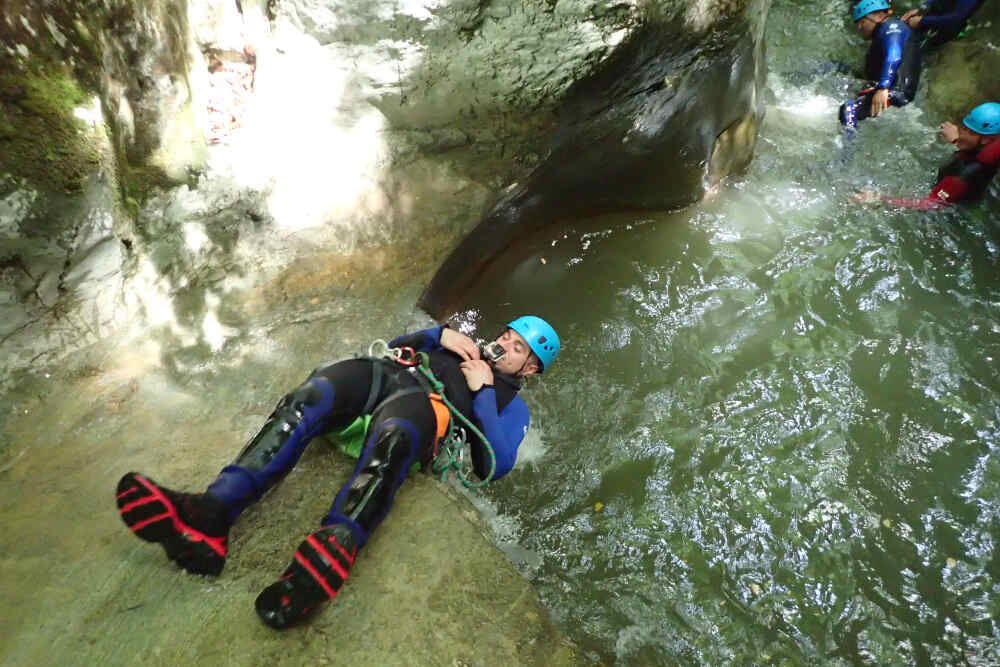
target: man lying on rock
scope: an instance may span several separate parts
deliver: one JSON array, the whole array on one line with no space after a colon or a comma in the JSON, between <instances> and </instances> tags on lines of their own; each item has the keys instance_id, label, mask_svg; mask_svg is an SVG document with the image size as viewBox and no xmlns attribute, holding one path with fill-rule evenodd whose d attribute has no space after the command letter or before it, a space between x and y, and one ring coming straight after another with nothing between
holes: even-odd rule
<instances>
[{"instance_id":1,"label":"man lying on rock","mask_svg":"<svg viewBox=\"0 0 1000 667\"><path fill-rule=\"evenodd\" d=\"M488 441L470 437L473 471L483 480L499 479L511 470L530 421L529 408L517 394L523 378L550 369L560 350L559 336L541 317L523 316L511 321L495 342L481 349L471 337L443 325L399 337L389 343L389 349L407 352L380 358L354 358L317 368L303 384L283 397L258 433L247 444L232 464L224 467L203 494L175 492L134 471L124 475L117 486L117 503L122 520L141 540L162 544L168 557L190 573L218 575L226 562L228 531L243 511L290 472L313 437L343 430L363 414L371 417L354 474L337 494L328 513L299 546L281 577L258 595L255 607L264 624L280 629L292 625L338 594L349 574L358 553L390 510L396 493L415 462L427 465L448 430L448 419L469 419ZM444 395L454 408L450 410L414 361L426 353L426 366L444 386Z\"/></svg>"},{"instance_id":2,"label":"man lying on rock","mask_svg":"<svg viewBox=\"0 0 1000 667\"><path fill-rule=\"evenodd\" d=\"M898 207L928 210L942 207L950 204L975 201L985 196L991 182L1000 167L1000 103L990 102L975 107L963 120L961 125L945 121L938 130L942 139L955 145L958 149L950 161L939 169L938 182L927 196L919 199L903 199L884 197L874 192L862 192L855 198L862 203L883 203Z\"/></svg>"},{"instance_id":3,"label":"man lying on rock","mask_svg":"<svg viewBox=\"0 0 1000 667\"><path fill-rule=\"evenodd\" d=\"M913 100L919 82L920 66L920 50L909 26L901 20L892 18L887 0L862 0L855 5L852 16L864 39L872 42L866 57L865 76L874 83L872 87L859 91L855 99L845 102L840 109L840 122L849 130L854 130L859 122L870 117L876 117L891 106L901 107Z\"/></svg>"}]
</instances>

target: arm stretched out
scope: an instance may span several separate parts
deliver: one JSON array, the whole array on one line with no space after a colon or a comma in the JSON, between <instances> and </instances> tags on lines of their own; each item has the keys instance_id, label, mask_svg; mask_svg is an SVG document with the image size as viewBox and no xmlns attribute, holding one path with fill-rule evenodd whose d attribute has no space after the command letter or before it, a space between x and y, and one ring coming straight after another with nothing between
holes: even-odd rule
<instances>
[{"instance_id":1,"label":"arm stretched out","mask_svg":"<svg viewBox=\"0 0 1000 667\"><path fill-rule=\"evenodd\" d=\"M920 210L934 210L961 201L967 196L969 189L968 184L960 178L953 176L948 176L941 180L926 197L919 199L911 199L882 197L881 201L891 206Z\"/></svg>"}]
</instances>

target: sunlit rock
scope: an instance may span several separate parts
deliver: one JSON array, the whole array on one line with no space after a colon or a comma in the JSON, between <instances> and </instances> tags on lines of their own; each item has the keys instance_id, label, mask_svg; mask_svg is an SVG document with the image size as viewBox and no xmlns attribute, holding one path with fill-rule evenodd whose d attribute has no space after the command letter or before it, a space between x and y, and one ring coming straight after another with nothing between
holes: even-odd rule
<instances>
[{"instance_id":1,"label":"sunlit rock","mask_svg":"<svg viewBox=\"0 0 1000 667\"><path fill-rule=\"evenodd\" d=\"M45 256L7 245L7 304L37 302L37 312L88 313L87 337L105 335L117 323L158 327L186 344L219 346L232 329L232 315L224 316L233 290L263 284L317 253L357 253L404 258L410 283L425 284L450 248L488 213L486 221L520 222L490 241L500 251L510 238L564 214L601 208L678 205L698 198L706 185L743 164L753 143L765 0L638 3L584 0L529 4L509 0L408 2L151 0L143 3L109 0L96 6L50 0L21 7L17 20L0 23L4 72L0 77L0 137L17 137L19 149L0 158L0 174L9 174L23 192L39 192L18 219L38 220L59 201L60 211L34 239L48 249ZM32 338L31 358L50 361L74 347L68 336ZM28 125L27 108L46 108L45 125ZM452 295L424 301L443 303L463 290L469 276L451 281ZM739 139L715 145L716 135L740 126ZM8 363L15 367L28 357L9 354ZM36 348L47 339L53 347L44 355Z\"/></svg>"}]
</instances>

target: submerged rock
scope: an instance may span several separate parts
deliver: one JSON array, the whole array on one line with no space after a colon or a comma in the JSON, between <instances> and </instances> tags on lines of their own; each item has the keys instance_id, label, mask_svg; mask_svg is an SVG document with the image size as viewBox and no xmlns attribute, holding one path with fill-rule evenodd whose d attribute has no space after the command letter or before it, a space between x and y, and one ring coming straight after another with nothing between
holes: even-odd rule
<instances>
[{"instance_id":1,"label":"submerged rock","mask_svg":"<svg viewBox=\"0 0 1000 667\"><path fill-rule=\"evenodd\" d=\"M762 29L767 2L723 3L701 16L656 15L647 17L593 73L573 84L557 109L558 124L546 146L544 161L520 182L512 185L471 233L454 249L422 296L420 304L437 317L452 311L463 293L482 273L484 268L517 239L553 223L596 212L634 208L668 209L696 201L712 183L749 163L763 106L762 94L765 71Z\"/></svg>"},{"instance_id":2,"label":"submerged rock","mask_svg":"<svg viewBox=\"0 0 1000 667\"><path fill-rule=\"evenodd\" d=\"M231 354L198 372L177 375L161 367L147 350L123 346L102 353L74 376L62 372L38 380L17 401L17 411L2 433L11 437L13 451L0 460L6 501L0 508L0 520L7 529L0 539L7 574L0 659L4 664L159 665L221 664L524 665L580 665L579 649L568 643L541 607L531 585L493 544L489 529L465 497L425 475L416 475L400 489L394 508L364 550L339 596L299 627L278 633L262 625L253 608L257 593L281 575L302 538L317 526L339 487L349 479L354 462L319 441L309 447L295 471L241 518L230 534L230 553L220 577L190 576L168 561L160 545L141 542L128 531L115 512L114 489L120 475L137 469L179 489L199 489L238 451L244 429L255 429L268 413L270 396L259 387L294 383L308 370L253 363ZM277 337L304 356L320 352L324 323L285 325ZM251 357L266 356L271 342L261 339ZM59 567L51 567L57 552L74 554ZM312 342L303 350L295 337ZM350 328L350 317L337 322Z\"/></svg>"}]
</instances>

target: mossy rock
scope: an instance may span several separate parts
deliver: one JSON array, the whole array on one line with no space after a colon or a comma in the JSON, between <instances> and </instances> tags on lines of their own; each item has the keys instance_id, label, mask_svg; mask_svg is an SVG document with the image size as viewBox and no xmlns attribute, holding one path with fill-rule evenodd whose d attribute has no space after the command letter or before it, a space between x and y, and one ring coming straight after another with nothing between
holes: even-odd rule
<instances>
[{"instance_id":1,"label":"mossy rock","mask_svg":"<svg viewBox=\"0 0 1000 667\"><path fill-rule=\"evenodd\" d=\"M928 78L928 106L941 120L962 118L972 108L983 102L1000 100L1000 78L996 73L1000 68L1000 51L990 44L990 38L997 24L991 21L988 25L974 25L968 36L946 44L928 57L925 64Z\"/></svg>"},{"instance_id":2,"label":"mossy rock","mask_svg":"<svg viewBox=\"0 0 1000 667\"><path fill-rule=\"evenodd\" d=\"M119 177L122 200L130 214L134 217L138 212L139 208L144 205L151 195L158 190L163 190L181 185L184 181L172 178L162 169L154 165L132 165L121 159L119 163Z\"/></svg>"},{"instance_id":3,"label":"mossy rock","mask_svg":"<svg viewBox=\"0 0 1000 667\"><path fill-rule=\"evenodd\" d=\"M86 103L89 97L68 70L57 65L20 67L8 60L0 63L0 173L7 173L44 191L74 193L81 191L86 178L95 171L99 163L99 155L86 124L74 116L74 108Z\"/></svg>"}]
</instances>

